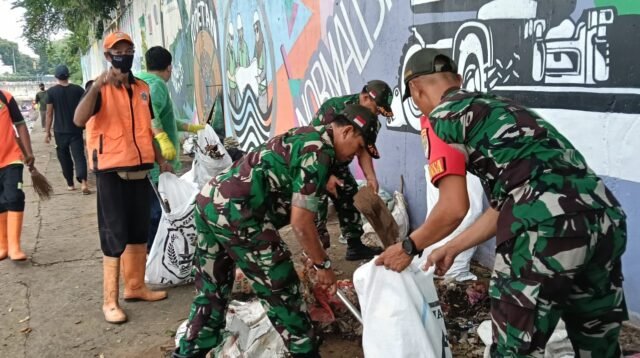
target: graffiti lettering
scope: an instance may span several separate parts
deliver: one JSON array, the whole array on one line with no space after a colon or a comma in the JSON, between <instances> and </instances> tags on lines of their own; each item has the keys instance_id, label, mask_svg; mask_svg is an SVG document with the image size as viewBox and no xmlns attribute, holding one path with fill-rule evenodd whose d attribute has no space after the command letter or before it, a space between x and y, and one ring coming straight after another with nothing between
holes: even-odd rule
<instances>
[{"instance_id":1,"label":"graffiti lettering","mask_svg":"<svg viewBox=\"0 0 640 358\"><path fill-rule=\"evenodd\" d=\"M367 27L367 22L374 23L364 18L359 2L352 0L351 4L355 10L357 21L350 19L345 6L345 0L339 3L339 11L329 21L327 27L331 30L327 34L325 42L321 43L316 58L312 61L302 88L300 103L296 108L296 115L300 124L308 124L319 105L330 98L351 92L349 73L361 74L369 60L386 15L391 8L391 2L384 0L378 0L379 9L378 16L375 22L377 27L372 31Z\"/></svg>"},{"instance_id":2,"label":"graffiti lettering","mask_svg":"<svg viewBox=\"0 0 640 358\"><path fill-rule=\"evenodd\" d=\"M216 34L216 28L214 19L207 3L203 1L199 1L196 5L191 17L191 31L192 43L196 43L196 38L200 30L206 30L212 34ZM213 36L215 42L216 42L215 46L217 47L217 36Z\"/></svg>"}]
</instances>

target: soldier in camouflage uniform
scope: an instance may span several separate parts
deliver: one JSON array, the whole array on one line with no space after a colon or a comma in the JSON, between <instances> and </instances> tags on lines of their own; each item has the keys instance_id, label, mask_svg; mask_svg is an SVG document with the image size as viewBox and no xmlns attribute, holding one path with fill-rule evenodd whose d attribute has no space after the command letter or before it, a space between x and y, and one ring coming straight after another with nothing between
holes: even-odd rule
<instances>
[{"instance_id":1,"label":"soldier in camouflage uniform","mask_svg":"<svg viewBox=\"0 0 640 358\"><path fill-rule=\"evenodd\" d=\"M334 167L328 182L329 194L336 209L342 234L347 242L346 259L352 261L369 259L380 253L382 249L365 246L360 240L363 233L361 215L354 205L352 200L358 189L358 185L349 169L349 162ZM311 122L311 126L328 125L335 116L326 114L341 113L348 104L359 104L367 108L376 115L381 114L386 117L393 117L391 108L392 94L391 90L385 82L378 80L372 80L365 85L360 93L339 97L332 98L324 102L315 115ZM330 247L330 238L326 227L327 219L328 199L326 195L321 201L319 213L315 223L325 248ZM364 150L358 157L358 161L365 175L368 185L377 192L378 184L371 156ZM378 159L377 155L372 157Z\"/></svg>"},{"instance_id":2,"label":"soldier in camouflage uniform","mask_svg":"<svg viewBox=\"0 0 640 358\"><path fill-rule=\"evenodd\" d=\"M275 137L248 153L206 185L196 199L196 223L198 238L194 262L195 285L197 294L191 307L186 333L173 357L204 357L209 350L221 344L229 295L233 284L235 267L239 267L250 281L269 318L294 357L318 357L318 343L301 294L300 283L287 246L280 237L277 230L290 223L297 238L317 270L318 282L335 293L335 275L315 229L314 220L332 165L351 160L361 150L377 151L375 142L379 128L378 119L369 111L360 105L350 105L327 126L294 128L283 134Z\"/></svg>"},{"instance_id":3,"label":"soldier in camouflage uniform","mask_svg":"<svg viewBox=\"0 0 640 358\"><path fill-rule=\"evenodd\" d=\"M415 53L408 61L404 78L407 88L405 98L410 96L423 113L422 130L432 181L440 188L440 199L425 223L398 247L391 247L380 256L378 263L394 270L403 270L414 254L445 237L460 223L468 208L465 178L465 169L481 179L491 206L471 227L429 256L426 266L435 265L437 274L446 273L458 253L496 236L496 258L490 289L493 338L491 353L493 357L544 356L545 345L561 317L564 321L576 356L621 357L618 339L622 321L628 319L622 284L621 258L626 246L625 215L618 202L599 177L588 167L584 158L557 130L533 111L507 99L483 93L471 93L460 89L461 81L454 62L447 56L433 49L424 49Z\"/></svg>"}]
</instances>

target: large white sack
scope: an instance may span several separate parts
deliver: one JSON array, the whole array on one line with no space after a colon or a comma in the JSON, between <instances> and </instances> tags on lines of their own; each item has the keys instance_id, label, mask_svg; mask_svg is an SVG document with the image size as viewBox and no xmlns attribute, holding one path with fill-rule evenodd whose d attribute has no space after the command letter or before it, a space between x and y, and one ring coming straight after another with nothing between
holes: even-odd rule
<instances>
[{"instance_id":1,"label":"large white sack","mask_svg":"<svg viewBox=\"0 0 640 358\"><path fill-rule=\"evenodd\" d=\"M406 357L419 358L443 358L452 356L448 341L443 314L433 280L433 268L426 272L419 269L419 260L416 260L400 274L375 265L373 260L357 269L354 273L353 281L359 300L363 322L362 346L366 358Z\"/></svg>"},{"instance_id":2,"label":"large white sack","mask_svg":"<svg viewBox=\"0 0 640 358\"><path fill-rule=\"evenodd\" d=\"M195 198L198 193L198 189L194 183L182 179L171 173L162 173L159 178L158 190L161 196L169 202L170 213L163 212L154 241L147 259L145 281L150 284L167 285L174 285L189 282L195 248L196 232L194 217L195 205Z\"/></svg>"},{"instance_id":3,"label":"large white sack","mask_svg":"<svg viewBox=\"0 0 640 358\"><path fill-rule=\"evenodd\" d=\"M195 151L195 155L193 163L194 178L198 188L202 188L211 178L217 175L232 164L232 160L212 127L207 124L204 129L198 132ZM203 153L207 145L217 146L217 150L223 156L219 159L215 159Z\"/></svg>"},{"instance_id":4,"label":"large white sack","mask_svg":"<svg viewBox=\"0 0 640 358\"><path fill-rule=\"evenodd\" d=\"M458 235L465 230L483 214L483 205L484 191L480 180L474 175L467 173L466 178L468 195L470 204L469 209L465 217L459 226L448 236L439 242L428 247L423 251L427 258L430 252L452 240ZM453 264L449 270L445 275L446 278L460 281L477 279L477 277L470 272L470 262L477 248L473 247L459 254L455 259ZM431 182L428 165L425 165L425 176L427 184L427 189L426 193L427 201L427 217L437 202L439 197L439 190Z\"/></svg>"}]
</instances>

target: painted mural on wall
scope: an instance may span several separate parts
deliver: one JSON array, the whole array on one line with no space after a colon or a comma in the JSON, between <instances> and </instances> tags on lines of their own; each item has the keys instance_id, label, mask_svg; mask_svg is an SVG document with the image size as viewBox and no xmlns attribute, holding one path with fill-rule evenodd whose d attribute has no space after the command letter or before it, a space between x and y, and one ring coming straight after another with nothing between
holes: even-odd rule
<instances>
[{"instance_id":1,"label":"painted mural on wall","mask_svg":"<svg viewBox=\"0 0 640 358\"><path fill-rule=\"evenodd\" d=\"M637 8L629 13L620 13L611 3L600 1L598 6L580 9L575 1L492 0L488 1L467 2L456 11L475 11L475 16L467 20L442 23L416 24L410 27L412 33L403 50L402 67L411 54L424 47L441 49L455 58L466 88L470 90L491 91L517 99L532 107L575 109L601 112L640 113L640 71L634 70L638 65L634 57L625 53L640 41L640 15ZM401 104L400 95L404 90L404 83L399 83L395 90L394 109L405 116L398 116L388 126L393 129L419 131L418 109L411 101ZM430 13L438 9L440 1L412 0L412 12L417 13Z\"/></svg>"}]
</instances>

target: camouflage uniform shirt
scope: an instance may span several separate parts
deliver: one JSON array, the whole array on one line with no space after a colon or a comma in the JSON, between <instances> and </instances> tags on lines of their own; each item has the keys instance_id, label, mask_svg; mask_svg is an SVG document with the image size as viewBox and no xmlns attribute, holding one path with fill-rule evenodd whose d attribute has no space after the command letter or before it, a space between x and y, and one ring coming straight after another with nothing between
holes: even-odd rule
<instances>
[{"instance_id":1,"label":"camouflage uniform shirt","mask_svg":"<svg viewBox=\"0 0 640 358\"><path fill-rule=\"evenodd\" d=\"M332 98L324 102L318 110L315 115L311 122L311 126L318 126L330 124L333 120L334 116L327 116L328 113L333 112L338 114L343 112L343 111L348 104L359 104L359 94L346 95L348 96L336 97Z\"/></svg>"},{"instance_id":2,"label":"camouflage uniform shirt","mask_svg":"<svg viewBox=\"0 0 640 358\"><path fill-rule=\"evenodd\" d=\"M218 218L218 225L235 230L260 225L265 220L269 221L277 228L288 225L291 205L317 212L320 197L324 192L329 170L334 161L333 132L329 126L294 128L285 133L272 138L237 161L229 168L210 181L203 189L203 193L211 191L215 188L215 193L210 197L199 195L198 200L211 200L216 214L207 216ZM199 206L204 208L207 203L198 202Z\"/></svg>"},{"instance_id":3,"label":"camouflage uniform shirt","mask_svg":"<svg viewBox=\"0 0 640 358\"><path fill-rule=\"evenodd\" d=\"M501 212L498 221L497 245L530 228L550 218L567 214L594 210L617 211L619 216L622 211L618 202L605 186L603 182L588 166L584 158L565 137L533 111L504 98L484 93L470 93L463 90L455 90L447 93L440 104L428 116L435 134L445 142L464 153L467 170L481 179L486 194L492 207Z\"/></svg>"}]
</instances>

